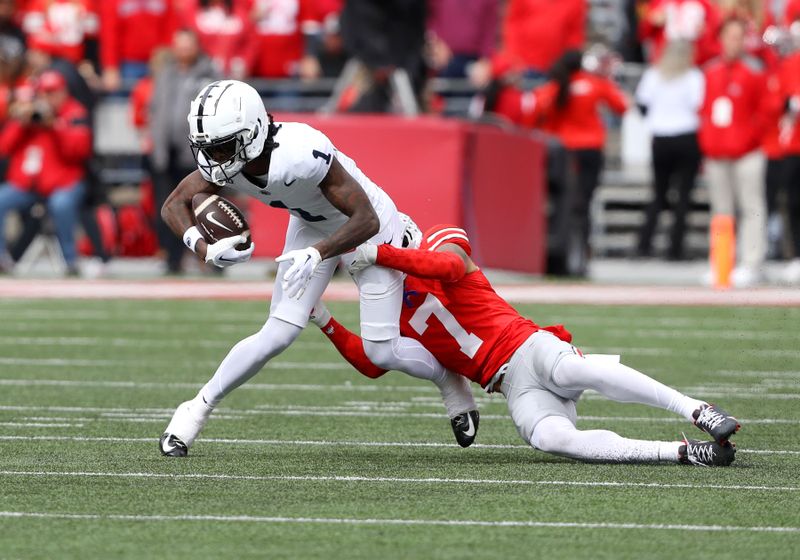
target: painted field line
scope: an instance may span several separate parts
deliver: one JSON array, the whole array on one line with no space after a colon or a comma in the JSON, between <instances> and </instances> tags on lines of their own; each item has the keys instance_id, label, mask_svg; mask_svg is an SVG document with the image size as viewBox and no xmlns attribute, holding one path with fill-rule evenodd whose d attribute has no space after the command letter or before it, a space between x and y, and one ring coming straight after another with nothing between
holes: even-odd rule
<instances>
[{"instance_id":1,"label":"painted field line","mask_svg":"<svg viewBox=\"0 0 800 560\"><path fill-rule=\"evenodd\" d=\"M318 524L388 526L412 526L483 527L566 528L616 530L661 530L707 532L747 532L770 533L800 533L800 527L762 526L693 525L675 524L649 524L627 523L504 520L495 521L477 520L401 519L294 517L285 517L214 515L149 515L56 513L38 512L0 511L0 518L25 518L156 522L221 522L244 523L297 524Z\"/></svg>"},{"instance_id":2,"label":"painted field line","mask_svg":"<svg viewBox=\"0 0 800 560\"><path fill-rule=\"evenodd\" d=\"M415 448L443 448L457 451L461 449L452 443L424 442L392 442L358 441L295 440L245 439L219 438L200 438L198 442L231 445L264 445L327 446L379 448L386 447ZM158 438L70 436L0 435L0 441L57 441L90 442L143 443L154 444ZM737 448L737 453L772 455L800 455L800 450L762 450ZM510 449L531 450L530 446L522 444L483 444L475 443L470 448L495 449Z\"/></svg>"},{"instance_id":3,"label":"painted field line","mask_svg":"<svg viewBox=\"0 0 800 560\"><path fill-rule=\"evenodd\" d=\"M237 411L221 411L213 415L214 421L235 421L248 420L257 415L339 417L397 418L444 419L443 413L410 412L403 409L394 412L386 409L368 411L350 410L308 410L301 407L287 407L280 409L249 410ZM35 419L19 418L17 423L0 423L0 425L27 426L37 427L37 423L25 424L20 420L35 420L53 422L68 422L72 421L97 422L107 421L163 424L172 417L174 411L166 409L162 412L103 412L98 418L89 418L73 419L56 417ZM656 424L686 424L686 420L679 418L664 418L605 416L584 416L578 418L579 422L583 421L594 422L614 422ZM745 426L760 425L799 425L800 420L786 419L739 419ZM480 417L486 420L503 421L510 419L507 414L491 414L483 413ZM4 407L0 406L0 410L18 409L20 407Z\"/></svg>"},{"instance_id":4,"label":"painted field line","mask_svg":"<svg viewBox=\"0 0 800 560\"><path fill-rule=\"evenodd\" d=\"M425 484L499 485L590 487L625 488L690 489L702 489L748 491L779 491L793 492L800 491L800 487L792 486L726 485L718 484L694 484L646 483L610 481L527 480L451 478L427 477L423 478L407 477L392 477L288 475L237 475L206 473L177 474L173 473L123 472L61 471L22 471L0 470L0 476L41 477L78 477L163 479L178 480L188 479L195 480L237 480L260 481L321 482L346 482Z\"/></svg>"},{"instance_id":5,"label":"painted field line","mask_svg":"<svg viewBox=\"0 0 800 560\"><path fill-rule=\"evenodd\" d=\"M282 383L278 384L248 383L241 386L239 390L296 391L334 391L380 393L400 392L429 393L437 392L435 387L425 385L393 386L376 383L352 384L348 382L342 384L296 384ZM119 389L197 389L199 385L195 383L170 382L166 383L127 381L93 380L29 379L0 379L0 386L40 386L75 387L107 387ZM767 392L769 387L705 388L692 387L688 388L678 386L677 389L689 394L695 394L708 398L752 399L767 400L800 400L800 393ZM607 400L603 396L588 390L581 398L585 400ZM349 364L343 364L342 369L349 370ZM339 370L332 366L331 370ZM276 368L281 364L275 363Z\"/></svg>"},{"instance_id":6,"label":"painted field line","mask_svg":"<svg viewBox=\"0 0 800 560\"><path fill-rule=\"evenodd\" d=\"M246 383L237 390L298 391L358 392L377 393L403 392L420 393L439 393L434 385L405 386L383 385L379 383L355 384L346 383L342 384L294 384L286 383L276 384L254 383ZM164 389L168 388L177 389L192 389L196 391L202 385L198 383L185 383L177 382L163 383L101 380L95 381L61 380L0 379L0 386L16 386L109 387L119 389Z\"/></svg>"},{"instance_id":7,"label":"painted field line","mask_svg":"<svg viewBox=\"0 0 800 560\"><path fill-rule=\"evenodd\" d=\"M93 407L32 406L20 405L0 405L0 411L19 412L94 413L101 414L100 418L53 416L26 417L27 420L57 421L89 421L101 419L130 417L160 419L171 418L175 410L171 408L139 408ZM678 417L647 417L584 415L577 417L579 421L651 423L686 423L685 419ZM267 411L276 409L269 405L258 405L253 409L219 408L213 416L214 420L226 418L244 418L250 416L263 414ZM800 419L770 418L751 419L747 418L738 418L745 425L800 425ZM430 417L441 418L443 414L405 412L407 406L418 406L417 402L402 401L394 403L377 402L373 404L384 406L389 405L403 409L403 415L418 415L426 418ZM308 411L342 411L345 407L307 407L296 405L288 405L277 410L290 410L304 413ZM481 414L484 419L508 419L508 414ZM380 411L369 411L375 416L382 416ZM363 412L356 409L364 405L354 406L352 412ZM496 405L504 406L505 401L497 400ZM435 408L441 408L441 403L435 402ZM483 402L484 406L495 403ZM396 417L396 414L389 414L388 417Z\"/></svg>"}]
</instances>

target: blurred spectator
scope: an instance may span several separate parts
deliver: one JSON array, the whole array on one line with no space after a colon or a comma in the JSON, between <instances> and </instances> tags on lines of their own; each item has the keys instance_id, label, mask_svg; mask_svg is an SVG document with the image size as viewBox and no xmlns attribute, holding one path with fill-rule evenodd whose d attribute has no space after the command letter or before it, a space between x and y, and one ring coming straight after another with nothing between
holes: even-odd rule
<instances>
[{"instance_id":1,"label":"blurred spectator","mask_svg":"<svg viewBox=\"0 0 800 560\"><path fill-rule=\"evenodd\" d=\"M661 211L668 206L668 194L673 187L676 191L676 203L673 208L673 220L669 245L666 256L668 260L681 260L683 256L683 245L686 218L690 207L691 195L699 169L701 157L697 136L699 124L698 112L704 99L704 78L702 72L693 65L693 49L688 41L678 41L667 44L657 65L646 70L636 90L636 101L646 118L647 125L652 135L652 160L654 184L654 191L639 238L637 253L640 257L651 256L652 238Z\"/></svg>"},{"instance_id":2,"label":"blurred spectator","mask_svg":"<svg viewBox=\"0 0 800 560\"><path fill-rule=\"evenodd\" d=\"M793 284L800 284L800 35L794 37L796 51L786 58L781 67L780 88L783 112L780 122L780 142L785 155L783 184L786 190L788 206L788 227L791 231L792 260L783 273L783 281ZM797 2L796 13L792 13L794 25L800 27L800 2Z\"/></svg>"},{"instance_id":3,"label":"blurred spectator","mask_svg":"<svg viewBox=\"0 0 800 560\"><path fill-rule=\"evenodd\" d=\"M296 76L306 79L318 78L321 72L318 62L313 54L316 36L320 30L320 23L324 15L321 11L319 0L251 0L250 17L253 27L253 33L249 40L248 65L251 75L255 77L278 78Z\"/></svg>"},{"instance_id":4,"label":"blurred spectator","mask_svg":"<svg viewBox=\"0 0 800 560\"><path fill-rule=\"evenodd\" d=\"M243 79L247 74L246 50L251 34L249 13L248 9L250 0L185 0L180 12L182 26L193 30L198 36L202 50L212 59L221 74L237 79Z\"/></svg>"},{"instance_id":5,"label":"blurred spectator","mask_svg":"<svg viewBox=\"0 0 800 560\"><path fill-rule=\"evenodd\" d=\"M744 22L746 26L745 45L745 52L749 55L760 59L768 70L778 65L779 61L778 53L764 42L763 36L767 28L776 23L773 11L769 8L763 0L720 0L719 2L723 19L736 18Z\"/></svg>"},{"instance_id":6,"label":"blurred spectator","mask_svg":"<svg viewBox=\"0 0 800 560\"><path fill-rule=\"evenodd\" d=\"M761 281L766 248L766 209L764 179L765 171L765 158L760 148L767 121L766 85L761 62L745 55L746 22L736 19L728 19L723 23L720 33L722 56L705 67L706 93L701 111L700 144L705 157L712 217L711 249L713 254L720 239L727 239L728 235L717 235L717 224L733 223L736 214L740 219L739 235L740 263L731 274L731 282L738 287L750 286ZM721 279L711 277L715 284Z\"/></svg>"},{"instance_id":7,"label":"blurred spectator","mask_svg":"<svg viewBox=\"0 0 800 560\"><path fill-rule=\"evenodd\" d=\"M77 66L85 57L85 41L87 36L97 36L99 23L93 0L32 0L28 5L23 20L23 29L28 36L29 47L45 51L53 55L67 60Z\"/></svg>"},{"instance_id":8,"label":"blurred spectator","mask_svg":"<svg viewBox=\"0 0 800 560\"><path fill-rule=\"evenodd\" d=\"M480 93L473 97L469 109L469 116L474 119L488 119L499 118L504 122L522 126L530 119L530 114L533 110L534 100L534 93L522 90L522 69L514 66L504 53L498 52L490 59L491 77L488 85L482 89Z\"/></svg>"},{"instance_id":9,"label":"blurred spectator","mask_svg":"<svg viewBox=\"0 0 800 560\"><path fill-rule=\"evenodd\" d=\"M419 104L425 79L426 69L423 53L425 37L426 15L426 0L385 0L378 2L371 0L347 0L341 18L342 37L348 54L363 63L367 69L366 84L363 92L349 110L356 112L387 112L391 107L391 80L394 69L403 69L410 79L412 88Z\"/></svg>"},{"instance_id":10,"label":"blurred spectator","mask_svg":"<svg viewBox=\"0 0 800 560\"><path fill-rule=\"evenodd\" d=\"M587 5L585 0L508 0L502 31L502 41L504 49L515 64L519 63L535 75L544 76L548 71L566 51L584 48Z\"/></svg>"},{"instance_id":11,"label":"blurred spectator","mask_svg":"<svg viewBox=\"0 0 800 560\"><path fill-rule=\"evenodd\" d=\"M176 25L175 17L171 0L101 0L100 5L100 56L103 69L103 86L109 91L117 91L127 82L132 82L147 74L147 64L153 51L158 47L168 45Z\"/></svg>"},{"instance_id":12,"label":"blurred spectator","mask_svg":"<svg viewBox=\"0 0 800 560\"><path fill-rule=\"evenodd\" d=\"M171 192L184 177L197 168L187 140L189 129L187 119L191 101L205 84L219 76L211 60L201 52L197 35L189 30L179 30L174 35L171 51L172 57L156 75L153 88L149 119L153 148L151 158L154 174L155 197L156 207L160 208ZM158 217L157 228L161 245L166 252L168 273L180 273L184 248L183 242L172 233Z\"/></svg>"},{"instance_id":13,"label":"blurred spectator","mask_svg":"<svg viewBox=\"0 0 800 560\"><path fill-rule=\"evenodd\" d=\"M695 61L699 66L719 54L717 34L721 20L719 8L709 0L653 0L648 4L640 24L640 36L648 45L648 60L653 61L658 60L662 49L668 41L684 40L694 43L695 51Z\"/></svg>"},{"instance_id":14,"label":"blurred spectator","mask_svg":"<svg viewBox=\"0 0 800 560\"><path fill-rule=\"evenodd\" d=\"M347 59L341 34L340 15L345 0L318 0L320 4L320 12L322 19L322 23L314 52L320 68L320 75L324 77L338 77L342 72Z\"/></svg>"},{"instance_id":15,"label":"blurred spectator","mask_svg":"<svg viewBox=\"0 0 800 560\"><path fill-rule=\"evenodd\" d=\"M495 49L497 38L499 0L428 0L428 50L429 64L438 76L449 78L466 78L468 67L478 61L487 64Z\"/></svg>"},{"instance_id":16,"label":"blurred spectator","mask_svg":"<svg viewBox=\"0 0 800 560\"><path fill-rule=\"evenodd\" d=\"M18 98L9 109L9 120L0 134L0 153L10 159L6 181L0 188L0 232L4 232L3 223L8 210L28 208L38 200L44 200L55 227L55 231L70 275L77 272L76 263L75 231L83 199L86 162L91 154L91 134L85 109L69 95L64 78L56 72L49 71L42 74L38 81L36 94L30 85L29 91ZM0 234L0 268L9 268L4 236Z\"/></svg>"},{"instance_id":17,"label":"blurred spectator","mask_svg":"<svg viewBox=\"0 0 800 560\"><path fill-rule=\"evenodd\" d=\"M587 72L582 67L582 53L578 51L567 51L555 64L550 73L550 81L534 91L535 99L532 112L524 118L528 123L541 128L560 139L569 152L577 175L577 192L573 202L571 215L585 254L589 254L589 207L594 191L598 185L604 159L605 128L600 110L603 105L620 114L624 113L630 104L626 96L610 79Z\"/></svg>"},{"instance_id":18,"label":"blurred spectator","mask_svg":"<svg viewBox=\"0 0 800 560\"><path fill-rule=\"evenodd\" d=\"M10 57L20 59L25 49L26 43L26 39L24 33L15 21L15 14L16 4L15 0L0 0L0 52L7 59Z\"/></svg>"}]
</instances>

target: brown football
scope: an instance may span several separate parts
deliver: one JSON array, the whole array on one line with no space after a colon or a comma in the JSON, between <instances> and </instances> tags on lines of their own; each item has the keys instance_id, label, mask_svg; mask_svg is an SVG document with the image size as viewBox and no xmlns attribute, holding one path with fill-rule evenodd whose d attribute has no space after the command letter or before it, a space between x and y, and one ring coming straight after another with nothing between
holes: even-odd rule
<instances>
[{"instance_id":1,"label":"brown football","mask_svg":"<svg viewBox=\"0 0 800 560\"><path fill-rule=\"evenodd\" d=\"M235 249L244 250L250 245L250 229L244 215L238 207L224 197L207 193L196 193L192 199L192 208L196 225L202 234L206 242L210 244L225 238L243 234L247 240L244 244L237 245Z\"/></svg>"}]
</instances>

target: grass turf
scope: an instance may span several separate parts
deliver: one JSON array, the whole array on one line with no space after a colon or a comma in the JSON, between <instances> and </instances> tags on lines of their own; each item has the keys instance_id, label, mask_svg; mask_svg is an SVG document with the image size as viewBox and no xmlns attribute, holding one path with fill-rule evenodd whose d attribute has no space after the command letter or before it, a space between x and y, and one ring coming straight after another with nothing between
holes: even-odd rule
<instances>
[{"instance_id":1,"label":"grass turf","mask_svg":"<svg viewBox=\"0 0 800 560\"><path fill-rule=\"evenodd\" d=\"M194 395L233 343L260 327L266 313L265 302L1 301L0 308L0 501L0 557L7 558L481 558L670 558L714 551L728 558L796 558L800 552L800 443L797 436L800 392L798 309L651 307L518 306L542 324L565 322L584 351L622 353L624 362L694 396L716 402L742 419L745 428L735 439L740 450L733 467L726 469L687 468L675 465L586 465L533 451L518 438L501 396L486 397L475 387L483 415L478 445L464 451L455 444L437 392L428 384L395 372L373 382L354 373L313 326L258 376L225 399L186 460L160 457L156 441L178 403ZM675 440L683 430L691 437L704 437L696 428L666 412L642 406L613 403L591 393L579 402L580 428L608 428L633 438ZM357 326L357 307L352 304L330 305L342 323Z\"/></svg>"}]
</instances>

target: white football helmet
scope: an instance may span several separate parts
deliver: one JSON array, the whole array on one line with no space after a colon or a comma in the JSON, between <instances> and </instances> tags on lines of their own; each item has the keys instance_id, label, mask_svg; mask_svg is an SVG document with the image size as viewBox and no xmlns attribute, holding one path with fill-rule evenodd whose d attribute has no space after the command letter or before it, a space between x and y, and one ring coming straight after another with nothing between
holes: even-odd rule
<instances>
[{"instance_id":1,"label":"white football helmet","mask_svg":"<svg viewBox=\"0 0 800 560\"><path fill-rule=\"evenodd\" d=\"M401 212L399 212L400 219L404 226L402 246L404 248L418 249L420 247L422 240L422 233L414 221L407 215Z\"/></svg>"},{"instance_id":2,"label":"white football helmet","mask_svg":"<svg viewBox=\"0 0 800 560\"><path fill-rule=\"evenodd\" d=\"M190 133L189 139L195 159L199 167L210 176L213 182L221 186L231 182L232 178L239 173L247 162L253 160L262 153L271 123L260 95L251 85L235 80L222 80L211 83L204 87L191 103L188 119Z\"/></svg>"}]
</instances>

